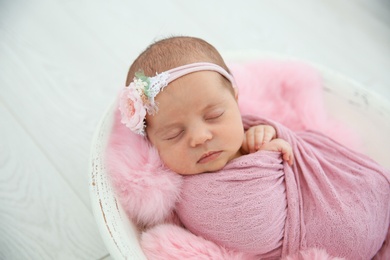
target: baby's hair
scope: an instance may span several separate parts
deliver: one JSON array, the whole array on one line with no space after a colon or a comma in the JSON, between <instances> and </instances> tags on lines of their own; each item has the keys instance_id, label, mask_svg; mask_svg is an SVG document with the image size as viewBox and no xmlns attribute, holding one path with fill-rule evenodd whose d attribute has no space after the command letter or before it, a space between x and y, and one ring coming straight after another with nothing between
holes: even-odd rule
<instances>
[{"instance_id":1,"label":"baby's hair","mask_svg":"<svg viewBox=\"0 0 390 260\"><path fill-rule=\"evenodd\" d=\"M133 63L130 68L127 76L126 85L129 85L133 79L136 72L143 71L145 75L151 77L156 75L156 73L160 73L179 66L197 62L210 62L220 66L229 72L229 70L220 54L216 49L216 48L207 42L199 38L184 36L174 36L157 41L148 46L146 50L141 53Z\"/></svg>"}]
</instances>

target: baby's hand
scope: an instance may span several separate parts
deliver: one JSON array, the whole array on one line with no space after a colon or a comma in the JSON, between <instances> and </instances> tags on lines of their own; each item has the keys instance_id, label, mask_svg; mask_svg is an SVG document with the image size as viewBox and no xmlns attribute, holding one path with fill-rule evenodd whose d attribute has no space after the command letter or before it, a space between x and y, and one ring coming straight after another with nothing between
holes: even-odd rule
<instances>
[{"instance_id":1,"label":"baby's hand","mask_svg":"<svg viewBox=\"0 0 390 260\"><path fill-rule=\"evenodd\" d=\"M287 162L291 167L292 163L293 165L294 157L291 145L286 141L282 139L277 138L261 146L260 150L274 151L281 152L282 154L283 160Z\"/></svg>"},{"instance_id":2,"label":"baby's hand","mask_svg":"<svg viewBox=\"0 0 390 260\"><path fill-rule=\"evenodd\" d=\"M269 125L257 125L259 126L254 126L250 128L245 132L244 139L243 143L241 148L244 153L252 153L257 151L260 150L261 146L269 142L276 137L276 132L275 128Z\"/></svg>"}]
</instances>

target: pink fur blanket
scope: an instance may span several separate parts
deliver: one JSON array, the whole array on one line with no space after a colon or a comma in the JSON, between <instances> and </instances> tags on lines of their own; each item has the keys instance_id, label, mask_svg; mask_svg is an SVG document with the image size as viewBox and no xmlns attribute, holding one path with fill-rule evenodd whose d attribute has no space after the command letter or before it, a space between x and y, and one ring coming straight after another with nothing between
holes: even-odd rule
<instances>
[{"instance_id":1,"label":"pink fur blanket","mask_svg":"<svg viewBox=\"0 0 390 260\"><path fill-rule=\"evenodd\" d=\"M174 212L183 183L182 177L166 169L160 160L157 151L144 139L131 133L127 128L120 123L119 113L116 112L112 132L106 152L106 159L107 169L119 200L129 217L142 228L141 245L146 255L150 259L250 259L249 255L239 251L227 249L201 237L194 235L182 227ZM328 118L323 102L323 94L320 75L310 66L300 62L288 61L259 60L242 64L230 64L230 68L239 88L239 104L242 114L255 114L277 121L295 131L314 129L321 132L347 146L353 148L359 149L358 139L353 132L340 123ZM285 259L333 259L324 250L316 248L304 250L298 247ZM385 259L389 252L381 252L378 259Z\"/></svg>"}]
</instances>

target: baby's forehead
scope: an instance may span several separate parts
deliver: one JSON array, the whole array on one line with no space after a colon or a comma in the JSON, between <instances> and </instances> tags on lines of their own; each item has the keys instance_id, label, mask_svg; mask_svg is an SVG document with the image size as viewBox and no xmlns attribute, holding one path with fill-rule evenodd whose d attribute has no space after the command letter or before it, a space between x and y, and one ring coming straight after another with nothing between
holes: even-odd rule
<instances>
[{"instance_id":1,"label":"baby's forehead","mask_svg":"<svg viewBox=\"0 0 390 260\"><path fill-rule=\"evenodd\" d=\"M131 129L135 133L145 135L145 115L154 115L159 109L158 101L162 103L169 102L167 106L185 101L193 103L188 105L198 106L196 102L192 102L192 98L200 100L199 96L202 95L202 99L206 99L210 96L215 96L215 87L227 85L232 90L234 79L225 69L216 64L205 62L197 62L184 65L159 73L152 77L145 75L143 71L137 72L132 82L121 91L120 98L120 107L122 118L121 122ZM165 88L170 90L176 85L181 85L177 93L170 91L177 100L166 94ZM218 90L225 93L226 89L220 90ZM186 82L187 78L192 80ZM182 80L184 84L179 84ZM226 84L227 80L231 83Z\"/></svg>"},{"instance_id":2,"label":"baby's forehead","mask_svg":"<svg viewBox=\"0 0 390 260\"><path fill-rule=\"evenodd\" d=\"M157 101L161 97L169 97L185 99L192 99L199 98L199 95L203 99L207 100L206 96L213 96L222 94L228 90L234 92L232 84L223 76L216 72L208 71L201 71L186 75L171 82L156 96Z\"/></svg>"},{"instance_id":3,"label":"baby's forehead","mask_svg":"<svg viewBox=\"0 0 390 260\"><path fill-rule=\"evenodd\" d=\"M197 116L201 117L206 115L216 109L224 108L229 106L233 103L228 101L234 97L226 90L224 90L225 94L224 94L219 91L214 91L214 93L206 93L196 92L184 93L177 98L171 96L166 98L159 99L162 101L157 100L159 103L159 109L155 115L148 118L160 125L165 125L170 124L173 122L184 121L188 120L191 116Z\"/></svg>"}]
</instances>

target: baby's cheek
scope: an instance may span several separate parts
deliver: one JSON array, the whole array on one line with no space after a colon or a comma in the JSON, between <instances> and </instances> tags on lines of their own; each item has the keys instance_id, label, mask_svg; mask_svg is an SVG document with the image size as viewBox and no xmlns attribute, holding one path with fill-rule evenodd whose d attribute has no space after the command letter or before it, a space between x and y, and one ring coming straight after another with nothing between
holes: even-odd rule
<instances>
[{"instance_id":1,"label":"baby's cheek","mask_svg":"<svg viewBox=\"0 0 390 260\"><path fill-rule=\"evenodd\" d=\"M181 152L176 149L170 148L166 148L161 151L160 152L160 157L166 167L175 172L180 174L187 170L189 166L188 162L186 162L185 155Z\"/></svg>"}]
</instances>

